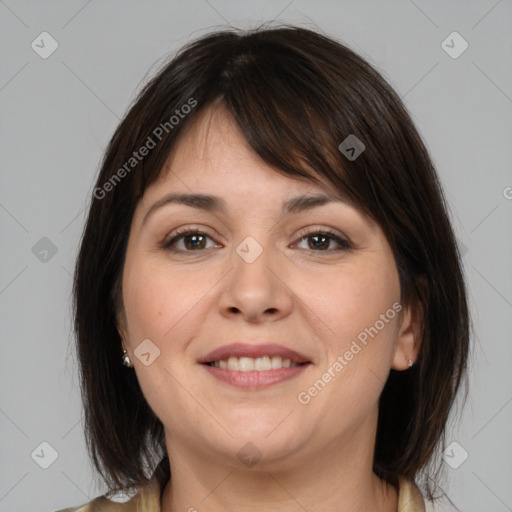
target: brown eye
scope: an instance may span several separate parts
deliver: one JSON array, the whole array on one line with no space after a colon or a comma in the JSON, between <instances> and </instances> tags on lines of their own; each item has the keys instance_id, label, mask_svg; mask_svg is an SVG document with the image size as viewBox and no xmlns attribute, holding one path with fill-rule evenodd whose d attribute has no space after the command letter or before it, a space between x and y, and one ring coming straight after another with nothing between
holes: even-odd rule
<instances>
[{"instance_id":1,"label":"brown eye","mask_svg":"<svg viewBox=\"0 0 512 512\"><path fill-rule=\"evenodd\" d=\"M199 251L207 249L207 240L213 241L211 237L199 231L190 229L191 230L185 230L177 233L163 244L163 248L175 252L190 252Z\"/></svg>"},{"instance_id":2,"label":"brown eye","mask_svg":"<svg viewBox=\"0 0 512 512\"><path fill-rule=\"evenodd\" d=\"M317 252L331 252L334 250L345 250L350 249L350 244L333 232L327 231L323 231L317 231L307 234L303 234L300 241L308 240L306 249L308 249ZM332 247L333 243L335 247Z\"/></svg>"}]
</instances>

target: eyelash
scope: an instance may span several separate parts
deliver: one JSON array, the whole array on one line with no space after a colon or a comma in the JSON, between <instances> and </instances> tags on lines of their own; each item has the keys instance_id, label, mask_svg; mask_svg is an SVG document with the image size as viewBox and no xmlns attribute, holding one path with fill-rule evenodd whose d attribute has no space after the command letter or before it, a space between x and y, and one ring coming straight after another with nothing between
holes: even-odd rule
<instances>
[{"instance_id":1,"label":"eyelash","mask_svg":"<svg viewBox=\"0 0 512 512\"><path fill-rule=\"evenodd\" d=\"M175 253L184 253L201 252L208 249L189 250L185 249L176 249L173 245L179 240L189 235L201 235L213 239L205 233L193 228L183 228L177 230L170 239L166 239L162 244L162 248ZM299 242L316 235L325 236L338 244L340 248L334 251L344 251L351 249L351 245L345 240L341 238L333 231L328 228L325 228L314 231L300 233L300 237ZM333 250L320 250L316 251L313 249L305 249L313 252L324 253L332 253Z\"/></svg>"}]
</instances>

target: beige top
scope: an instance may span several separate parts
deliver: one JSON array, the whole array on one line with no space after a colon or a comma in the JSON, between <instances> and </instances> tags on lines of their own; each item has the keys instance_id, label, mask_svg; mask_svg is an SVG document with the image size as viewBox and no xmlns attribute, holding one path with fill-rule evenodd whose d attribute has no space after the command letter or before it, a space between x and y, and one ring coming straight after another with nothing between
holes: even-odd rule
<instances>
[{"instance_id":1,"label":"beige top","mask_svg":"<svg viewBox=\"0 0 512 512\"><path fill-rule=\"evenodd\" d=\"M99 497L84 505L74 508L68 508L56 512L161 512L160 504L161 490L156 478L152 477L148 485L142 488L130 499L123 503L111 501L104 496ZM425 504L422 496L417 486L412 482L401 478L399 482L398 499L398 512L425 512Z\"/></svg>"}]
</instances>

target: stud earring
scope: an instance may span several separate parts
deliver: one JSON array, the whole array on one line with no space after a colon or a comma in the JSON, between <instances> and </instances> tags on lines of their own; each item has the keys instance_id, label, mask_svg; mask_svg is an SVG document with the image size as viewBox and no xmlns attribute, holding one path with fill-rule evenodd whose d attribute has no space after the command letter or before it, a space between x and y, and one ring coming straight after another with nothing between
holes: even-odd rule
<instances>
[{"instance_id":1,"label":"stud earring","mask_svg":"<svg viewBox=\"0 0 512 512\"><path fill-rule=\"evenodd\" d=\"M129 367L133 367L133 365L129 356L128 355L127 351L124 349L123 348L122 362L124 366Z\"/></svg>"},{"instance_id":2,"label":"stud earring","mask_svg":"<svg viewBox=\"0 0 512 512\"><path fill-rule=\"evenodd\" d=\"M409 368L413 366L414 363L412 359L408 359L408 366Z\"/></svg>"}]
</instances>

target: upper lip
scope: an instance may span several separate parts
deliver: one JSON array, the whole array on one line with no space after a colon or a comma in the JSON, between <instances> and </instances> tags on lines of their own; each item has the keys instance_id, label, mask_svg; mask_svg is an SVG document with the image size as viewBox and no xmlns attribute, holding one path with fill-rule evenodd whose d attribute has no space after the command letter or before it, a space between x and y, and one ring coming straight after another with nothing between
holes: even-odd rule
<instances>
[{"instance_id":1,"label":"upper lip","mask_svg":"<svg viewBox=\"0 0 512 512\"><path fill-rule=\"evenodd\" d=\"M230 357L247 357L256 358L264 356L279 356L284 359L290 359L292 363L303 363L310 362L305 356L293 350L281 345L271 343L259 344L251 344L238 342L232 344L226 345L218 348L212 351L197 361L200 363L209 363L221 360L226 360Z\"/></svg>"}]
</instances>

